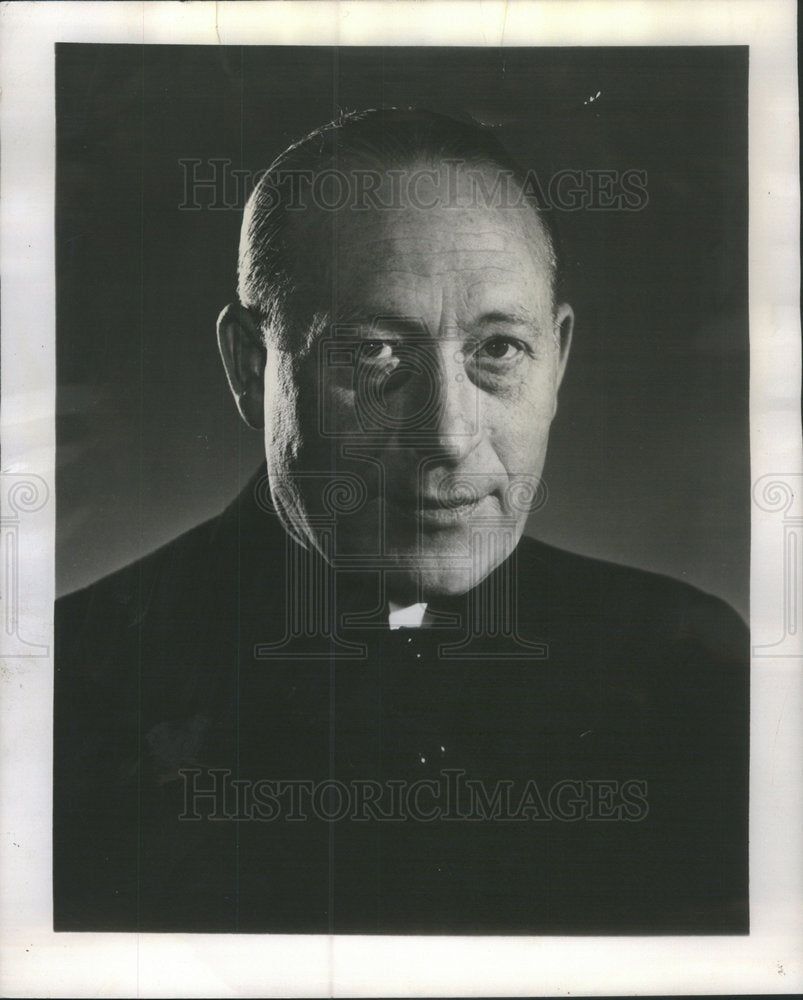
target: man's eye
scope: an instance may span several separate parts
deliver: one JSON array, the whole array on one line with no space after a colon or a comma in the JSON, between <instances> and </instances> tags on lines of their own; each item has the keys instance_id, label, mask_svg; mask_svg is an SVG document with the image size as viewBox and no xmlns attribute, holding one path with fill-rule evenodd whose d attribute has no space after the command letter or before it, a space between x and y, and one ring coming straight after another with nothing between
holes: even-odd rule
<instances>
[{"instance_id":1,"label":"man's eye","mask_svg":"<svg viewBox=\"0 0 803 1000\"><path fill-rule=\"evenodd\" d=\"M394 341L381 340L363 341L360 347L360 358L363 360L369 360L373 362L384 362L392 359L397 345Z\"/></svg>"},{"instance_id":2,"label":"man's eye","mask_svg":"<svg viewBox=\"0 0 803 1000\"><path fill-rule=\"evenodd\" d=\"M507 337L493 337L482 344L475 353L475 357L480 361L515 361L522 352L522 347L518 342Z\"/></svg>"}]
</instances>

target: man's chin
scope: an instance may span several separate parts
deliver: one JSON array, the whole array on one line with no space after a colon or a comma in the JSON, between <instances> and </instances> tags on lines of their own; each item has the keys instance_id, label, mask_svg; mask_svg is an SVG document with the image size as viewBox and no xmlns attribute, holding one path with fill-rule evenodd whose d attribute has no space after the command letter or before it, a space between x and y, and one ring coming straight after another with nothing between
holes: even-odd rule
<instances>
[{"instance_id":1,"label":"man's chin","mask_svg":"<svg viewBox=\"0 0 803 1000\"><path fill-rule=\"evenodd\" d=\"M455 517L446 524L440 523L431 528L398 520L383 534L376 522L364 516L339 519L334 546L329 549L335 567L359 572L361 567L373 572L382 571L388 588L395 590L394 600L408 600L412 603L424 599L459 596L474 588L510 555L519 539L524 525L510 521L485 519L482 532L468 519Z\"/></svg>"},{"instance_id":2,"label":"man's chin","mask_svg":"<svg viewBox=\"0 0 803 1000\"><path fill-rule=\"evenodd\" d=\"M465 594L479 584L495 567L473 569L468 571L423 570L418 575L420 590L423 601L434 601L440 598L452 598Z\"/></svg>"},{"instance_id":3,"label":"man's chin","mask_svg":"<svg viewBox=\"0 0 803 1000\"><path fill-rule=\"evenodd\" d=\"M385 574L389 595L400 602L433 601L442 598L455 598L473 589L495 570L510 552L498 553L501 558L483 561L474 560L462 565L454 559L433 565L432 561L411 562L394 568L390 564Z\"/></svg>"}]
</instances>

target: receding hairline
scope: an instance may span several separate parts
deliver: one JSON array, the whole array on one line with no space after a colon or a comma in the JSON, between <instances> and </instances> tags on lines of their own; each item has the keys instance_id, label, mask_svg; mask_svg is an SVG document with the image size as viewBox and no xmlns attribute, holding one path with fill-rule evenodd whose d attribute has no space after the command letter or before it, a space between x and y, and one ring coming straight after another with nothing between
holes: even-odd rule
<instances>
[{"instance_id":1,"label":"receding hairline","mask_svg":"<svg viewBox=\"0 0 803 1000\"><path fill-rule=\"evenodd\" d=\"M506 175L521 199L516 207L526 207L537 222L532 226L522 223L523 236L532 244L535 261L547 269L552 310L557 309L560 272L554 228L535 199L525 190L525 173L496 138L476 123L468 123L425 112L421 134L414 133L409 149L403 146L409 135L379 132L377 138L375 118L368 126L369 138L364 137L366 120L359 115L323 126L287 148L263 174L246 207L241 235L238 290L242 304L257 312L260 322L281 334L295 308L294 295L304 284L305 271L309 266L308 244L303 250L298 244L334 210L310 205L292 212L276 195L278 178L301 167L314 182L333 169L353 176L374 169L386 178L418 169L440 171L448 164L464 172ZM403 112L393 119L410 131L422 124L412 111L410 121ZM442 145L432 132L442 121L450 134ZM452 150L462 143L465 150L457 157ZM495 207L502 212L513 208Z\"/></svg>"}]
</instances>

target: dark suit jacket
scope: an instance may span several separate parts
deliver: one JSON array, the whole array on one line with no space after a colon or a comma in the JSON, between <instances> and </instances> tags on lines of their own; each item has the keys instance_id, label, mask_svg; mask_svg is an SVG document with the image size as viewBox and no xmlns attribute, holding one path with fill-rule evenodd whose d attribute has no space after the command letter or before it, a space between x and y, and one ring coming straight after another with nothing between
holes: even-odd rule
<instances>
[{"instance_id":1,"label":"dark suit jacket","mask_svg":"<svg viewBox=\"0 0 803 1000\"><path fill-rule=\"evenodd\" d=\"M54 891L56 929L407 933L743 933L747 931L748 634L742 622L725 603L672 579L582 557L524 538L511 558L470 594L437 607L437 629L388 631L379 578L337 574L298 547L256 501L254 481L225 512L146 558L56 604Z\"/></svg>"}]
</instances>

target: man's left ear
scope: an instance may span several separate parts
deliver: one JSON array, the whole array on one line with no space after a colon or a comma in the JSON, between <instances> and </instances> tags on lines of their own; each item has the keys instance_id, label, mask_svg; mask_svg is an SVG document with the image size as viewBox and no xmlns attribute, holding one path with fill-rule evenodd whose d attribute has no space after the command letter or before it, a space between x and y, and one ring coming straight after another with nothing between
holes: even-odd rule
<instances>
[{"instance_id":1,"label":"man's left ear","mask_svg":"<svg viewBox=\"0 0 803 1000\"><path fill-rule=\"evenodd\" d=\"M258 321L249 309L238 303L232 303L224 308L217 321L217 336L219 349L229 384L241 416L248 426L256 429L264 426L264 373L266 361L266 351Z\"/></svg>"},{"instance_id":2,"label":"man's left ear","mask_svg":"<svg viewBox=\"0 0 803 1000\"><path fill-rule=\"evenodd\" d=\"M567 303L562 303L556 308L553 321L555 335L558 342L559 355L557 381L557 388L561 384L565 371L571 346L574 322L574 315L572 307Z\"/></svg>"}]
</instances>

